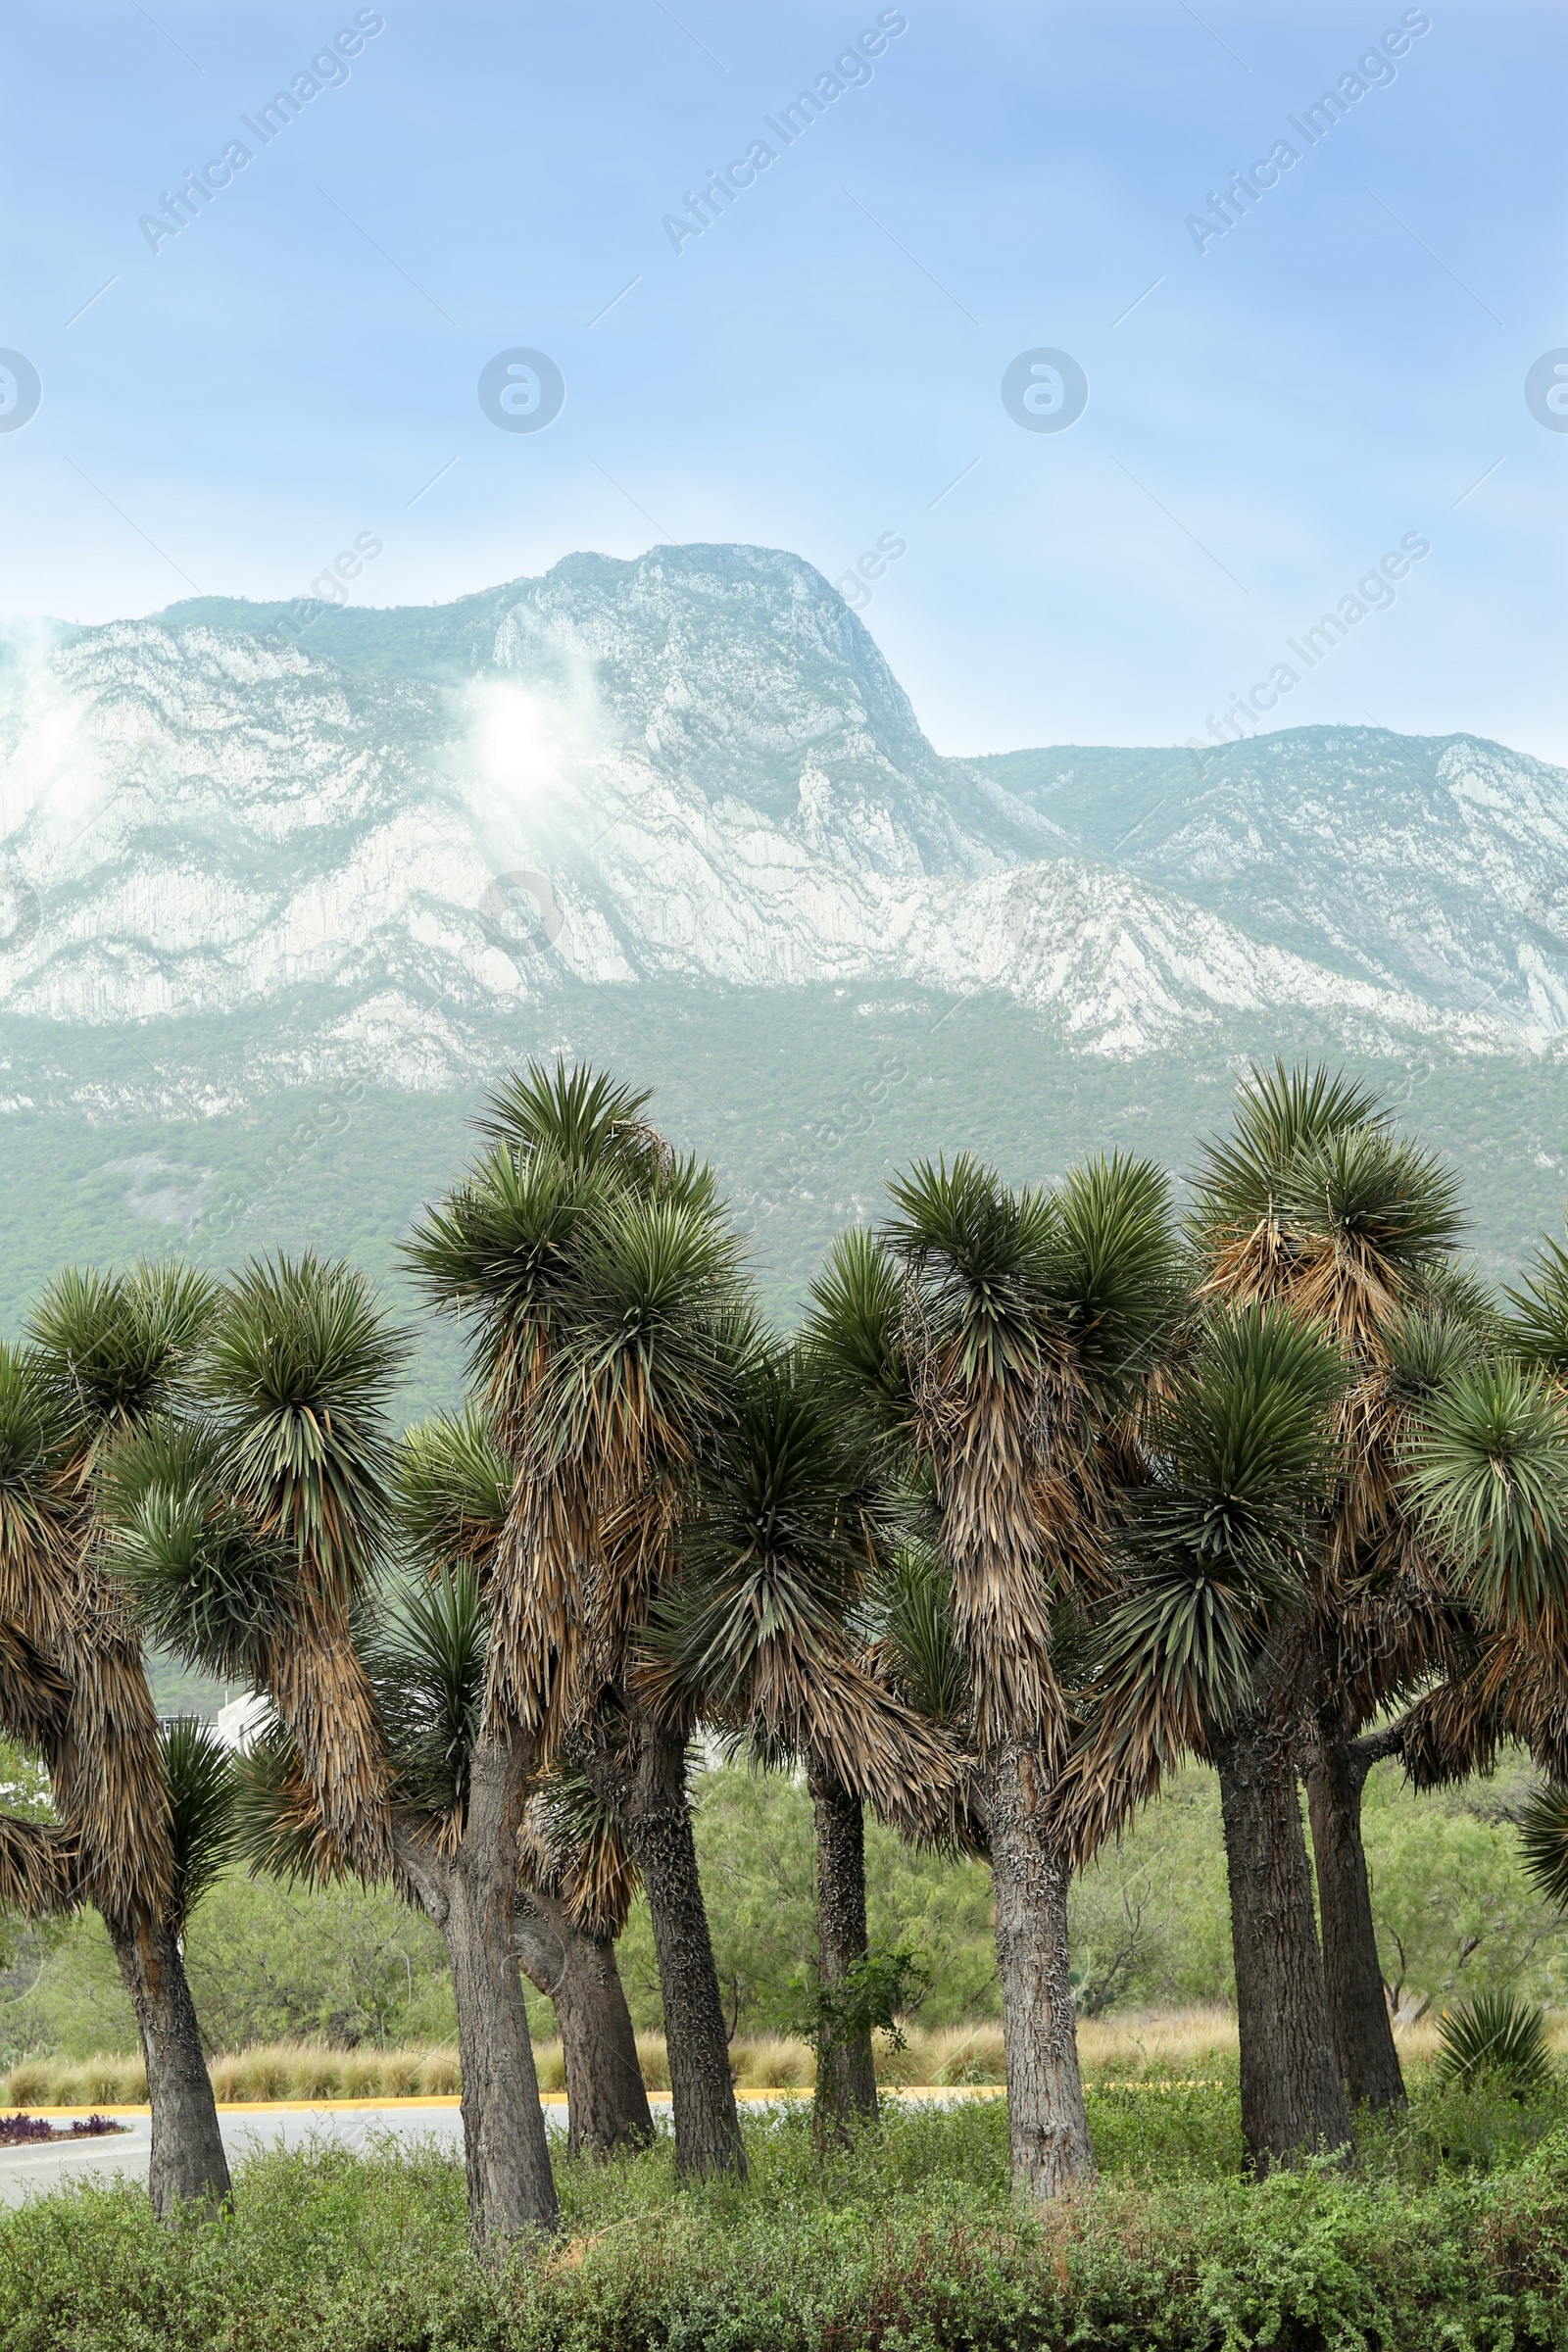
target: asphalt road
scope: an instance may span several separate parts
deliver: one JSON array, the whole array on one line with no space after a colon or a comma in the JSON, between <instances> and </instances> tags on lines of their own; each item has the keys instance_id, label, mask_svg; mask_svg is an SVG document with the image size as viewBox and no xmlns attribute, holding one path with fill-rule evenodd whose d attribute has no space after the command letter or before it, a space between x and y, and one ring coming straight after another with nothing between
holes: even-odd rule
<instances>
[{"instance_id":1,"label":"asphalt road","mask_svg":"<svg viewBox=\"0 0 1568 2352\"><path fill-rule=\"evenodd\" d=\"M354 2104L264 2105L220 2109L220 2125L232 2167L261 2148L301 2146L325 2137L354 2149L386 2134L402 2140L432 2139L462 2158L462 2117L456 2099L445 2102L397 2102L379 2107ZM150 2150L150 2122L145 2112L108 2110L126 2127L124 2132L82 2140L0 2148L0 2204L12 2205L90 2177L146 2180ZM893 2095L945 2105L964 2098L1001 2096L999 2088L984 2086L972 2089L917 2089ZM557 2092L542 2099L548 2129L564 2136L567 2119L565 2096ZM762 2105L796 2094L740 2090L738 2095L747 2105ZM650 2093L651 2106L658 2112L669 2109L668 2092ZM51 2120L62 2124L70 2116L58 2113Z\"/></svg>"},{"instance_id":2,"label":"asphalt road","mask_svg":"<svg viewBox=\"0 0 1568 2352\"><path fill-rule=\"evenodd\" d=\"M456 2102L446 2105L276 2107L220 2111L220 2125L232 2167L260 2148L303 2146L315 2138L329 2138L351 2148L365 2146L372 2137L389 2134L402 2139L428 2138L462 2156L462 2123ZM27 2198L87 2178L146 2180L150 2151L150 2122L145 2113L119 2115L127 2130L114 2135L0 2148L0 2203L16 2205ZM567 2112L564 2101L544 2104L548 2126L564 2133Z\"/></svg>"}]
</instances>

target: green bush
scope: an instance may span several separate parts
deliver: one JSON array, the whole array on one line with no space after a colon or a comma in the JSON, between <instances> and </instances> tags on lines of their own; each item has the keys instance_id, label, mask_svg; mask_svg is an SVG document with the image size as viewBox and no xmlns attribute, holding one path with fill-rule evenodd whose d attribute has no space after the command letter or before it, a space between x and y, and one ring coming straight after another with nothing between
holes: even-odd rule
<instances>
[{"instance_id":1,"label":"green bush","mask_svg":"<svg viewBox=\"0 0 1568 2352\"><path fill-rule=\"evenodd\" d=\"M1005 2117L998 2102L899 2114L819 2168L807 2111L747 2117L750 2181L680 2185L667 2133L647 2153L604 2168L561 2163L564 2241L489 2278L466 2251L462 2164L427 2150L351 2153L336 2147L266 2155L241 2169L232 2216L164 2232L138 2189L76 2188L0 2216L0 2349L12 2352L204 2352L220 2345L261 2352L1525 2352L1568 2347L1568 2130L1560 2120L1505 2169L1425 2177L1420 2126L1373 2134L1355 2166L1315 2165L1251 2186L1239 2178L1234 2091L1097 2099L1093 2122L1105 2175L1096 2189L1032 2224L1008 2200Z\"/></svg>"},{"instance_id":2,"label":"green bush","mask_svg":"<svg viewBox=\"0 0 1568 2352\"><path fill-rule=\"evenodd\" d=\"M1507 1993L1485 1993L1445 2013L1440 2034L1440 2047L1434 2070L1438 2082L1469 2084L1494 2076L1518 2098L1540 2090L1550 2072L1544 2010Z\"/></svg>"}]
</instances>

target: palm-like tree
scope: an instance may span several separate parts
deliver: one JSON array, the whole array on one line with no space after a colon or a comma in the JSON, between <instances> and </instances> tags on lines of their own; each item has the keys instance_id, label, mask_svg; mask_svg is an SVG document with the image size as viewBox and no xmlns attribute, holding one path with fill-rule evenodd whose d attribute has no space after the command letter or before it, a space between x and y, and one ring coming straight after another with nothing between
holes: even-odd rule
<instances>
[{"instance_id":1,"label":"palm-like tree","mask_svg":"<svg viewBox=\"0 0 1568 2352\"><path fill-rule=\"evenodd\" d=\"M555 2228L557 2205L521 1988L513 1952L513 1917L530 1754L486 1731L479 1714L487 1656L474 1579L406 1595L398 1625L365 1654L362 1619L376 1614L391 1535L393 1455L385 1414L403 1350L359 1273L307 1256L247 1266L222 1298L196 1417L155 1423L122 1451L115 1503L117 1564L150 1632L207 1670L247 1678L273 1700L278 1730L254 1755L246 1808L252 1856L310 1878L390 1879L438 1925L450 1959L458 2018L470 2229L487 2259L516 2237Z\"/></svg>"},{"instance_id":2,"label":"palm-like tree","mask_svg":"<svg viewBox=\"0 0 1568 2352\"><path fill-rule=\"evenodd\" d=\"M492 1570L495 1636L485 1721L532 1743L536 1763L564 1756L611 1809L649 1899L669 2050L678 2165L688 2174L745 2170L715 1970L698 1876L684 1768L690 1724L640 1702L631 1668L641 1626L675 1571L696 1472L756 1344L737 1250L705 1169L675 1160L642 1115L647 1099L589 1071L555 1067L517 1075L492 1099L486 1124L492 1147L414 1234L409 1254L427 1297L469 1320L472 1366L488 1420L515 1472L511 1503Z\"/></svg>"},{"instance_id":3,"label":"palm-like tree","mask_svg":"<svg viewBox=\"0 0 1568 2352\"><path fill-rule=\"evenodd\" d=\"M1346 1383L1338 1352L1281 1304L1217 1309L1151 1410L1145 1432L1149 1484L1136 1498L1120 1538L1127 1592L1103 1630L1086 1741L1071 1761L1059 1797L1076 1851L1088 1854L1188 1751L1206 1756L1218 1769L1229 1882L1241 2048L1243 2135L1254 2169L1346 2144L1350 2129L1331 2031L1297 1788L1292 1666L1309 1600L1317 1522L1334 1485L1333 1416Z\"/></svg>"},{"instance_id":4,"label":"palm-like tree","mask_svg":"<svg viewBox=\"0 0 1568 2352\"><path fill-rule=\"evenodd\" d=\"M1341 2070L1351 2105L1400 2103L1403 2085L1382 1984L1360 1828L1361 1795L1370 1766L1396 1746L1397 1734L1366 1728L1453 1656L1461 1613L1404 1476L1405 1456L1428 1399L1457 1355L1479 1347L1488 1312L1475 1289L1449 1262L1461 1227L1452 1176L1393 1127L1369 1089L1341 1075L1275 1065L1240 1090L1233 1136L1207 1150L1198 1184L1193 1227L1204 1297L1234 1305L1278 1299L1332 1336L1350 1373L1338 1411L1339 1474L1324 1510L1324 1541L1313 1547L1300 1655L1284 1672L1303 1688L1298 1723L1306 1757L1326 1987Z\"/></svg>"},{"instance_id":5,"label":"palm-like tree","mask_svg":"<svg viewBox=\"0 0 1568 2352\"><path fill-rule=\"evenodd\" d=\"M819 2034L815 2114L821 2135L844 2138L853 2115L875 2118L877 2101L869 2030L833 2014L834 1999L867 1961L862 1805L915 1837L953 1838L967 1807L961 1757L940 1731L868 1671L854 1618L902 1516L853 1422L847 1422L808 1352L786 1347L760 1357L702 1468L674 1580L655 1608L636 1684L655 1705L679 1719L690 1712L746 1740L767 1761L804 1763L813 1810L816 1855L817 1974L827 2025Z\"/></svg>"},{"instance_id":6,"label":"palm-like tree","mask_svg":"<svg viewBox=\"0 0 1568 2352\"><path fill-rule=\"evenodd\" d=\"M1073 1702L1057 1668L1081 1609L1110 1586L1105 1550L1120 1467L1115 1422L1160 1348L1176 1304L1175 1259L1164 1178L1152 1166L1120 1158L1089 1164L1054 1193L1009 1191L990 1169L965 1154L951 1165L922 1163L891 1187L895 1211L879 1243L860 1235L840 1242L815 1292L812 1346L916 1482L929 1483L955 1649L961 1661L965 1734L975 1764L974 1798L991 1849L1006 2060L1012 2176L1031 2196L1052 2197L1093 2169L1077 2061L1066 1939L1067 1854L1050 1810L1073 1734Z\"/></svg>"},{"instance_id":7,"label":"palm-like tree","mask_svg":"<svg viewBox=\"0 0 1568 2352\"><path fill-rule=\"evenodd\" d=\"M190 1741L161 1742L138 1633L103 1556L100 1497L119 1454L180 1390L212 1317L212 1287L179 1267L150 1265L123 1276L65 1271L49 1284L28 1319L29 1353L7 1351L0 1369L0 1710L8 1730L46 1760L58 1828L30 1842L31 1881L12 1892L35 1912L92 1903L101 1913L136 2016L148 2079L153 2139L148 2187L156 2210L167 2219L187 2199L218 2203L229 2195L229 2174L179 1947L202 1811L173 1777L194 1763Z\"/></svg>"},{"instance_id":8,"label":"palm-like tree","mask_svg":"<svg viewBox=\"0 0 1568 2352\"><path fill-rule=\"evenodd\" d=\"M1447 1675L1411 1707L1392 1732L1410 1778L1425 1788L1489 1768L1502 1740L1512 1738L1526 1746L1549 1783L1521 1825L1527 1864L1542 1888L1558 1900L1568 1878L1568 1423L1563 1408L1561 1337L1552 1342L1551 1259L1547 1255L1527 1277L1524 1291L1508 1293L1513 1311L1505 1328L1517 1354L1468 1363L1436 1394L1410 1452L1409 1483L1469 1607L1469 1634Z\"/></svg>"},{"instance_id":9,"label":"palm-like tree","mask_svg":"<svg viewBox=\"0 0 1568 2352\"><path fill-rule=\"evenodd\" d=\"M568 2101L568 2151L603 2158L652 2137L652 2118L614 1951L637 1882L612 1819L584 1783L557 1770L529 1807L520 1843L513 1940L522 1972L555 2005L563 2045ZM394 1479L400 1541L411 1565L427 1583L406 1594L402 1621L413 1635L381 1669L382 1716L392 1726L407 1722L406 1752L416 1754L437 1740L442 1770L459 1773L480 1731L490 1634L485 1604L514 1481L509 1463L477 1411L437 1417L407 1432L399 1447ZM432 1669L450 1696L433 1706Z\"/></svg>"}]
</instances>

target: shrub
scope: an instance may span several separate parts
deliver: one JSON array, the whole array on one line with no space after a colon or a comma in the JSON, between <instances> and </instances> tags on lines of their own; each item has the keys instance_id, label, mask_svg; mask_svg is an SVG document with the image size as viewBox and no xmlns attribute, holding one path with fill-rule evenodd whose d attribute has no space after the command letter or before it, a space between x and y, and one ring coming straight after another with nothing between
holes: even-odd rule
<instances>
[{"instance_id":1,"label":"shrub","mask_svg":"<svg viewBox=\"0 0 1568 2352\"><path fill-rule=\"evenodd\" d=\"M1439 2051L1433 2071L1439 2083L1459 2082L1469 2085L1489 2076L1501 2078L1520 2098L1540 2088L1549 2073L1545 2011L1506 1993L1485 1993L1446 2013L1441 2027Z\"/></svg>"}]
</instances>

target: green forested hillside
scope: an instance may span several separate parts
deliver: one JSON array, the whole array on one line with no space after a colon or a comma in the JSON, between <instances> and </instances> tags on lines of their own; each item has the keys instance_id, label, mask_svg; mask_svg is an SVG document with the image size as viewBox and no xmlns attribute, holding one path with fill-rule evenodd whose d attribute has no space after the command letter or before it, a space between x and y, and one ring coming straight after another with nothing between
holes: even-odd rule
<instances>
[{"instance_id":1,"label":"green forested hillside","mask_svg":"<svg viewBox=\"0 0 1568 2352\"><path fill-rule=\"evenodd\" d=\"M659 1122L677 1145L710 1156L750 1242L767 1304L782 1317L795 1311L830 1234L849 1220L880 1214L887 1176L919 1153L977 1149L1013 1181L1054 1177L1084 1152L1120 1149L1152 1153L1179 1175L1191 1166L1198 1141L1226 1124L1229 1089L1250 1060L1321 1050L1308 1033L1239 1024L1197 1051L1121 1060L1073 1052L1039 1018L1002 999L820 986L789 992L704 989L675 983L573 992L521 1011L509 1052L592 1057L656 1090ZM197 1118L94 1118L58 1106L0 1118L0 1173L6 1206L0 1261L0 1332L15 1332L34 1288L55 1265L176 1249L218 1266L269 1248L310 1246L362 1262L413 1312L394 1248L418 1203L446 1184L467 1154L477 1093L406 1094L353 1083L260 1096L243 1108ZM1504 1280L1542 1228L1559 1229L1568 1178L1568 1053L1471 1058L1435 1049L1408 1062L1369 1053L1358 1060L1413 1128L1456 1162L1482 1271ZM421 1318L404 1409L412 1415L455 1396L462 1357L456 1334Z\"/></svg>"}]
</instances>

